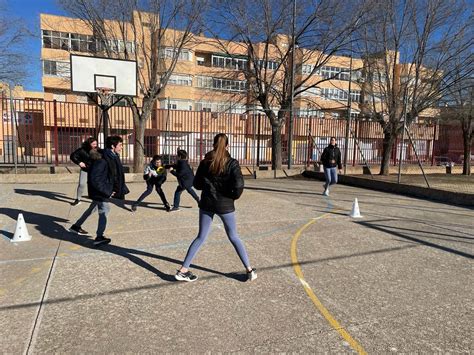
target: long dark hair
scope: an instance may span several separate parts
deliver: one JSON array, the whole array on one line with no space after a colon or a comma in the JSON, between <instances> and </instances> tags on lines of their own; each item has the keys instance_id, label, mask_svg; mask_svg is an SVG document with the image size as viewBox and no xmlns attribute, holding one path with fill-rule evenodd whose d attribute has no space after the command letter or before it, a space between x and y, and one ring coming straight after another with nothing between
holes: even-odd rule
<instances>
[{"instance_id":1,"label":"long dark hair","mask_svg":"<svg viewBox=\"0 0 474 355\"><path fill-rule=\"evenodd\" d=\"M82 148L88 152L92 150L92 143L97 141L98 140L94 137L88 137L82 144Z\"/></svg>"},{"instance_id":2,"label":"long dark hair","mask_svg":"<svg viewBox=\"0 0 474 355\"><path fill-rule=\"evenodd\" d=\"M226 149L228 142L228 137L223 133L218 133L214 138L214 142L213 147L214 147L209 170L214 175L219 175L223 173L225 169L225 166L229 158L229 154Z\"/></svg>"}]
</instances>

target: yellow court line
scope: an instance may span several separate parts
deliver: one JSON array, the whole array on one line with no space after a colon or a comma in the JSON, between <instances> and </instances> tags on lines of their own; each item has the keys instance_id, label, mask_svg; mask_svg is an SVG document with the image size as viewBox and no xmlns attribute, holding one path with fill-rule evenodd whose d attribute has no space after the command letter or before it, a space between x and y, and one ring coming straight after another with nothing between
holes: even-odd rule
<instances>
[{"instance_id":1,"label":"yellow court line","mask_svg":"<svg viewBox=\"0 0 474 355\"><path fill-rule=\"evenodd\" d=\"M330 212L313 219L300 228L294 235L291 242L291 259L295 273L303 286L306 292L318 310L328 322L341 336L345 340L349 343L352 348L360 354L367 354L363 348L342 326L330 313L326 307L321 302L315 294L307 282L305 281L303 273L297 257L297 242L303 231L318 220L330 215Z\"/></svg>"}]
</instances>

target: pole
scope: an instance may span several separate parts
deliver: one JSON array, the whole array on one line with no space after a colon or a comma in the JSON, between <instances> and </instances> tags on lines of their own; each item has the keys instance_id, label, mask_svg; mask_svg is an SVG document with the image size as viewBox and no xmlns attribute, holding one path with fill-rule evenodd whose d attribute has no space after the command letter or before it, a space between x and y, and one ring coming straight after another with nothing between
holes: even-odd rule
<instances>
[{"instance_id":1,"label":"pole","mask_svg":"<svg viewBox=\"0 0 474 355\"><path fill-rule=\"evenodd\" d=\"M167 158L168 159L164 160L165 164L170 164L169 149L168 150L169 131L169 126L170 106L170 99L168 96L167 100L168 102L167 109L166 128L165 126L166 131L165 133L164 150L163 148L164 155L168 154Z\"/></svg>"},{"instance_id":2,"label":"pole","mask_svg":"<svg viewBox=\"0 0 474 355\"><path fill-rule=\"evenodd\" d=\"M407 96L407 92L405 89L405 94L403 110L403 127L402 136L400 144L399 161L399 162L398 176L397 181L399 185L401 181L401 176L402 160L403 156L404 142L406 126L406 122Z\"/></svg>"},{"instance_id":3,"label":"pole","mask_svg":"<svg viewBox=\"0 0 474 355\"><path fill-rule=\"evenodd\" d=\"M108 110L106 106L105 105L101 105L103 126L104 140L108 137L109 129L108 125L109 117Z\"/></svg>"},{"instance_id":4,"label":"pole","mask_svg":"<svg viewBox=\"0 0 474 355\"><path fill-rule=\"evenodd\" d=\"M9 85L9 91L10 109L12 126L13 138L12 144L13 146L13 152L14 164L15 176L17 173L18 166L17 145L17 129L16 131L17 123L17 119L14 107L11 88Z\"/></svg>"},{"instance_id":5,"label":"pole","mask_svg":"<svg viewBox=\"0 0 474 355\"><path fill-rule=\"evenodd\" d=\"M58 158L58 134L57 115L57 101L55 100L53 100L54 116L54 138L55 158L55 166L57 166L59 165Z\"/></svg>"},{"instance_id":6,"label":"pole","mask_svg":"<svg viewBox=\"0 0 474 355\"><path fill-rule=\"evenodd\" d=\"M258 113L257 132L257 158L256 164L258 168L260 165L260 161L259 163L260 157L260 142L261 136L260 132L261 122L261 115L262 114Z\"/></svg>"},{"instance_id":7,"label":"pole","mask_svg":"<svg viewBox=\"0 0 474 355\"><path fill-rule=\"evenodd\" d=\"M256 179L257 178L256 173L256 168L255 166L257 157L256 146L256 121L255 110L252 111L253 129L253 157L252 162L254 179Z\"/></svg>"},{"instance_id":8,"label":"pole","mask_svg":"<svg viewBox=\"0 0 474 355\"><path fill-rule=\"evenodd\" d=\"M200 144L199 148L200 152L200 161L202 160L203 156L203 112L201 109L200 116Z\"/></svg>"},{"instance_id":9,"label":"pole","mask_svg":"<svg viewBox=\"0 0 474 355\"><path fill-rule=\"evenodd\" d=\"M351 94L352 72L352 39L351 41L350 56L349 77L348 97L347 106L347 113L346 132L345 137L344 158L344 175L346 175L347 171L348 147L349 143L349 133L351 122L351 112L352 114L351 105L352 105L351 98Z\"/></svg>"},{"instance_id":10,"label":"pole","mask_svg":"<svg viewBox=\"0 0 474 355\"><path fill-rule=\"evenodd\" d=\"M293 117L294 95L294 71L295 67L294 63L295 59L295 28L296 6L296 0L293 0L292 28L292 43L291 47L292 51L291 58L291 64L290 73L291 77L290 96L290 111L288 131L288 169L291 169L292 165L292 160L293 128Z\"/></svg>"}]
</instances>

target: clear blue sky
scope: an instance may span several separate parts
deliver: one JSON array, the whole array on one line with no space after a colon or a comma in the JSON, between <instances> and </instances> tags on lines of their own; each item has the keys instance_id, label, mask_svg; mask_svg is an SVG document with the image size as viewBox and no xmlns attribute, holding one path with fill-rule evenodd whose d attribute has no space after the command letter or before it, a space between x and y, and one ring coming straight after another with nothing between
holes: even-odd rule
<instances>
[{"instance_id":1,"label":"clear blue sky","mask_svg":"<svg viewBox=\"0 0 474 355\"><path fill-rule=\"evenodd\" d=\"M47 13L51 14L64 15L64 11L60 10L57 5L55 0L9 0L5 1L1 1L7 13L16 18L20 18L28 29L30 33L24 45L24 53L29 56L28 65L28 76L23 83L26 90L42 91L41 76L42 76L41 57L41 43L40 20L40 13Z\"/></svg>"}]
</instances>

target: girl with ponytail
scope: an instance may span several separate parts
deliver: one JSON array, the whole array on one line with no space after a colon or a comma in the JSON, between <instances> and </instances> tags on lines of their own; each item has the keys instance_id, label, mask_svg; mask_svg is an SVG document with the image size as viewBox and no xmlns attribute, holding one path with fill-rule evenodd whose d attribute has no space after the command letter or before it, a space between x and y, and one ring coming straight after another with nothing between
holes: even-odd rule
<instances>
[{"instance_id":1,"label":"girl with ponytail","mask_svg":"<svg viewBox=\"0 0 474 355\"><path fill-rule=\"evenodd\" d=\"M197 280L198 277L188 270L193 259L209 234L214 215L217 214L223 222L228 238L233 245L238 255L246 270L247 278L250 282L257 278L256 269L251 267L248 258L246 250L237 233L236 226L234 201L240 197L243 191L244 183L239 163L236 159L232 159L227 149L228 145L228 139L225 134L221 133L214 137L213 150L207 153L204 159L200 164L196 173L193 184L195 188L202 191L201 198L199 204L199 231L197 236L191 244L182 266L177 272L175 276L176 280L189 282Z\"/></svg>"}]
</instances>

